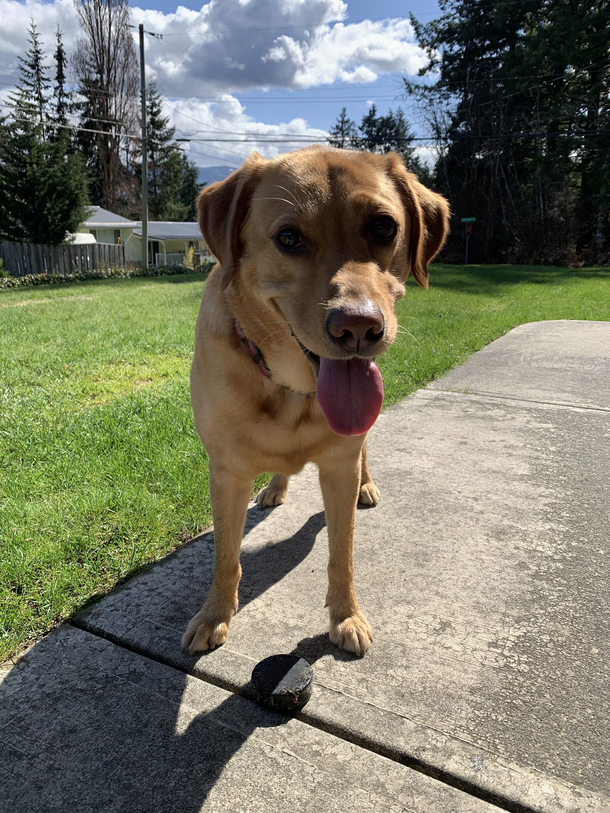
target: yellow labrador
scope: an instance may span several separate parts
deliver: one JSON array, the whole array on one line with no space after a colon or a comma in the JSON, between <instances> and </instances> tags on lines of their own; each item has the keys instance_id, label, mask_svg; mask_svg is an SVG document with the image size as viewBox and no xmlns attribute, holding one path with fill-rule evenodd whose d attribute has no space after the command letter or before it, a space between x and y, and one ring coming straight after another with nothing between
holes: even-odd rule
<instances>
[{"instance_id":1,"label":"yellow labrador","mask_svg":"<svg viewBox=\"0 0 610 813\"><path fill-rule=\"evenodd\" d=\"M241 540L254 478L263 471L276 473L257 499L261 506L280 505L285 499L289 478L311 460L318 466L329 538L328 594L331 640L340 647L362 656L372 642L372 630L356 599L353 576L353 539L357 501L375 505L380 497L367 468L365 439L380 410L384 388L374 359L389 348L398 332L394 306L403 295L409 270L422 288L428 285L428 266L447 236L449 211L446 201L420 184L395 154L379 155L310 146L269 161L254 153L230 177L203 190L198 201L201 231L218 262L207 282L197 323L195 352L191 374L191 395L196 427L209 457L216 558L212 585L204 606L190 622L182 640L184 650L193 653L222 645L227 639L231 617L237 611Z\"/></svg>"}]
</instances>

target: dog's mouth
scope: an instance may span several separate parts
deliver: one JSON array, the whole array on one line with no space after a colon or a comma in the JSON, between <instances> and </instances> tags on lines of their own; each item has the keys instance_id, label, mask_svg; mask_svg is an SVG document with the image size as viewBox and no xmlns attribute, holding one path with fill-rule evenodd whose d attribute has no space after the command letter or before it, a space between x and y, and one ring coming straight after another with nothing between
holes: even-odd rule
<instances>
[{"instance_id":1,"label":"dog's mouth","mask_svg":"<svg viewBox=\"0 0 610 813\"><path fill-rule=\"evenodd\" d=\"M383 400L383 380L374 359L357 356L346 359L333 359L319 356L307 348L292 331L298 345L313 368L316 379L316 396L321 409L332 431L339 435L346 436L361 435L368 431L374 424L379 414Z\"/></svg>"}]
</instances>

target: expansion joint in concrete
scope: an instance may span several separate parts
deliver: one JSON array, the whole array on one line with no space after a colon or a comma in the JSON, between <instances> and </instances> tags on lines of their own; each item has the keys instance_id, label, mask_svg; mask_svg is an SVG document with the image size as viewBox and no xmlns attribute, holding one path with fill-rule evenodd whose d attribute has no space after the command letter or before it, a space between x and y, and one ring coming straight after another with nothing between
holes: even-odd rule
<instances>
[{"instance_id":1,"label":"expansion joint in concrete","mask_svg":"<svg viewBox=\"0 0 610 813\"><path fill-rule=\"evenodd\" d=\"M533 808L485 788L428 763L412 755L406 754L364 735L349 731L324 719L313 717L306 712L294 715L302 723L329 734L339 739L388 759L420 773L444 784L510 813L540 813ZM123 641L120 637L90 625L75 617L68 624L106 641L120 648L189 675L194 678L250 700L252 695L247 684L243 686L226 681L215 675L203 675L184 668L168 658L150 653L146 649Z\"/></svg>"},{"instance_id":2,"label":"expansion joint in concrete","mask_svg":"<svg viewBox=\"0 0 610 813\"><path fill-rule=\"evenodd\" d=\"M609 408L567 402L555 401L546 401L538 399L529 399L521 397L501 395L483 391L440 389L434 388L423 392L430 392L448 395L456 395L473 397L478 398L492 399L496 401L508 402L513 404L518 403L563 409L571 411L581 411L594 412L604 414L610 413Z\"/></svg>"}]
</instances>

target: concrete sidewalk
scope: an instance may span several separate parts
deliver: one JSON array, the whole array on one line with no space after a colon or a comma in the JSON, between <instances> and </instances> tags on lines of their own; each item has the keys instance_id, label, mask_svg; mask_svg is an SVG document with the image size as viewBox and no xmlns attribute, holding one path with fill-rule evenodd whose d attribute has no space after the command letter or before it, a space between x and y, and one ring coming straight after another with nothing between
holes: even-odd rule
<instances>
[{"instance_id":1,"label":"concrete sidewalk","mask_svg":"<svg viewBox=\"0 0 610 813\"><path fill-rule=\"evenodd\" d=\"M213 566L213 535L206 534L126 584L36 646L4 677L0 692L0 811L321 811L405 811L427 813L514 811L610 811L610 537L610 322L544 322L519 326L440 380L382 414L370 435L369 462L383 499L377 508L358 511L356 534L356 580L360 602L374 628L374 643L364 659L353 658L329 644L324 606L327 548L321 497L313 467L292 479L287 504L272 510L250 509L243 546L240 604L227 645L196 659L180 654L180 634L207 594ZM289 720L262 710L247 699L247 683L255 662L278 652L297 652L314 665L314 693L299 718Z\"/></svg>"}]
</instances>

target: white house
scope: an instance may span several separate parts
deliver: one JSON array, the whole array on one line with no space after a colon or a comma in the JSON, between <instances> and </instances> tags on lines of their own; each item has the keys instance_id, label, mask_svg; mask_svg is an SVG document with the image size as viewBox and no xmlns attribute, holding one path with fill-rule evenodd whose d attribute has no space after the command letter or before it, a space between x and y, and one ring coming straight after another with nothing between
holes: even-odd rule
<instances>
[{"instance_id":1,"label":"white house","mask_svg":"<svg viewBox=\"0 0 610 813\"><path fill-rule=\"evenodd\" d=\"M196 222L170 222L148 221L148 259L150 265L163 265L177 263L182 263L190 248L200 255L201 261L211 257ZM79 232L75 237L77 242L82 242L81 234L91 235L97 243L123 244L125 248L125 260L136 264L141 261L141 248L142 234L141 221L133 221L94 205L89 211L89 216L81 225Z\"/></svg>"},{"instance_id":2,"label":"white house","mask_svg":"<svg viewBox=\"0 0 610 813\"><path fill-rule=\"evenodd\" d=\"M92 235L97 243L126 244L133 231L136 226L140 225L137 221L133 221L104 209L98 206L93 206L89 208L89 214L87 218L81 225L78 232Z\"/></svg>"},{"instance_id":3,"label":"white house","mask_svg":"<svg viewBox=\"0 0 610 813\"><path fill-rule=\"evenodd\" d=\"M191 248L200 255L201 260L210 259L211 256L196 222L178 222L148 221L148 251L149 263L155 265L163 265L181 263ZM136 251L141 257L141 246L142 234L141 223L137 223L130 238L130 243L126 244L126 254L129 245L129 252Z\"/></svg>"}]
</instances>

